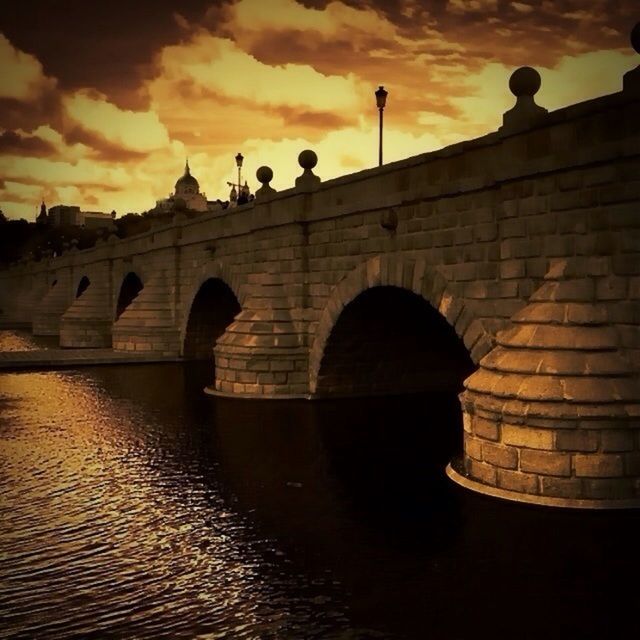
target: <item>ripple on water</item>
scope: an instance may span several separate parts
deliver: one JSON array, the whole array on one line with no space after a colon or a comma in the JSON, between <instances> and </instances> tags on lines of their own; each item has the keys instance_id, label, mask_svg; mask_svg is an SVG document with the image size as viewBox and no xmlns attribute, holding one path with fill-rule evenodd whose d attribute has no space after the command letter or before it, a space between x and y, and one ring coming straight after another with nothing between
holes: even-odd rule
<instances>
[{"instance_id":1,"label":"ripple on water","mask_svg":"<svg viewBox=\"0 0 640 640\"><path fill-rule=\"evenodd\" d=\"M131 400L111 399L95 380L78 372L0 375L0 401L4 408L0 418L0 511L2 515L0 581L3 585L0 595L1 638L110 637L206 637L233 638L282 637L304 629L304 637L321 637L329 628L325 622L310 619L318 589L302 575L282 571L282 565L267 562L274 542L257 537L242 515L230 510L205 464L187 464L171 450L171 441L180 431L167 435L158 415L151 424L148 413ZM343 618L338 606L332 628Z\"/></svg>"},{"instance_id":2,"label":"ripple on water","mask_svg":"<svg viewBox=\"0 0 640 640\"><path fill-rule=\"evenodd\" d=\"M0 638L109 638L169 638L365 640L371 638L443 639L476 637L488 629L493 636L528 639L636 637L640 634L633 583L640 570L636 549L640 531L639 512L590 513L531 508L475 496L448 483L443 471L462 434L457 398L426 396L347 401L259 403L206 397L191 365L106 366L78 371L0 375Z\"/></svg>"}]
</instances>

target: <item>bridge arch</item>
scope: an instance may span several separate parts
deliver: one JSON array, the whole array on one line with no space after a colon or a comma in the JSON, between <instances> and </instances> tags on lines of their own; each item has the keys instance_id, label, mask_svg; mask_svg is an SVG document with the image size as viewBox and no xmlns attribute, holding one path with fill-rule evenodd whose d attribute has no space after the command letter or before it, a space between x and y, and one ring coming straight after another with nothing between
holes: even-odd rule
<instances>
[{"instance_id":1,"label":"bridge arch","mask_svg":"<svg viewBox=\"0 0 640 640\"><path fill-rule=\"evenodd\" d=\"M189 359L212 359L214 344L241 310L244 299L243 292L238 280L227 265L219 262L204 265L195 276L194 283L188 291L181 306L180 341L182 356Z\"/></svg>"},{"instance_id":2,"label":"bridge arch","mask_svg":"<svg viewBox=\"0 0 640 640\"><path fill-rule=\"evenodd\" d=\"M144 287L143 281L135 271L129 271L122 279L118 292L118 296L116 300L116 311L115 316L116 320L121 316L131 303L140 293Z\"/></svg>"},{"instance_id":3,"label":"bridge arch","mask_svg":"<svg viewBox=\"0 0 640 640\"><path fill-rule=\"evenodd\" d=\"M412 331L421 332L427 329L437 335L436 340L444 339L455 352L455 342L466 352L457 354L463 361L466 356L474 365L492 348L493 339L462 299L453 294L441 273L428 265L424 259L392 255L384 255L375 257L359 265L345 276L333 289L323 310L316 330L309 357L309 389L311 394L323 394L325 390L320 379L321 368L327 366L328 354L337 348L335 341L346 335L341 327L345 321L358 325L360 331L369 331L372 324L376 325L380 340L385 341L384 332L394 335L409 330L401 324L397 325L393 311L409 320ZM420 337L416 333L425 349L424 336Z\"/></svg>"}]
</instances>

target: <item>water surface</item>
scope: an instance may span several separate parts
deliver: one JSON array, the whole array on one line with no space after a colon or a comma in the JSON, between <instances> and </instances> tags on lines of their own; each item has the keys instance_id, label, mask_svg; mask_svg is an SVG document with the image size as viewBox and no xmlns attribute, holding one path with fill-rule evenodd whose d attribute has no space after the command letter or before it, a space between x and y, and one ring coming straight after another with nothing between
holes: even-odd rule
<instances>
[{"instance_id":1,"label":"water surface","mask_svg":"<svg viewBox=\"0 0 640 640\"><path fill-rule=\"evenodd\" d=\"M624 624L629 638L637 635L640 515L636 512L592 513L516 505L468 493L447 481L442 468L459 446L460 426L456 398L422 396L313 402L260 402L213 398L200 393L208 374L192 364L108 366L77 371L0 374L0 638L479 638L617 638Z\"/></svg>"}]
</instances>

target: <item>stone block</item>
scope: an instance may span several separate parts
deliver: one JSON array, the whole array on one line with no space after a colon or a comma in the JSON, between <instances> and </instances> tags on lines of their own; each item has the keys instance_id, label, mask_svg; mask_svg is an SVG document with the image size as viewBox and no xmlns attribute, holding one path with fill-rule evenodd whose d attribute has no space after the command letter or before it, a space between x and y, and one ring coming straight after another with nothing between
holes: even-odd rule
<instances>
[{"instance_id":1,"label":"stone block","mask_svg":"<svg viewBox=\"0 0 640 640\"><path fill-rule=\"evenodd\" d=\"M524 220L518 218L514 218L501 221L499 227L500 238L524 237L526 234L526 224Z\"/></svg>"},{"instance_id":2,"label":"stone block","mask_svg":"<svg viewBox=\"0 0 640 640\"><path fill-rule=\"evenodd\" d=\"M613 429L611 430L603 430L600 435L601 445L602 452L617 452L630 451L634 449L634 438L636 429L617 430Z\"/></svg>"},{"instance_id":3,"label":"stone block","mask_svg":"<svg viewBox=\"0 0 640 640\"><path fill-rule=\"evenodd\" d=\"M468 433L465 433L464 442L464 450L466 455L476 460L481 461L482 459L482 440L474 437Z\"/></svg>"},{"instance_id":4,"label":"stone block","mask_svg":"<svg viewBox=\"0 0 640 640\"><path fill-rule=\"evenodd\" d=\"M551 430L508 424L502 424L502 435L501 442L507 445L519 447L547 450L552 450L554 447L554 434Z\"/></svg>"},{"instance_id":5,"label":"stone block","mask_svg":"<svg viewBox=\"0 0 640 640\"><path fill-rule=\"evenodd\" d=\"M628 288L628 278L618 277L612 277L598 278L596 282L596 298L599 300L623 300L627 298Z\"/></svg>"},{"instance_id":6,"label":"stone block","mask_svg":"<svg viewBox=\"0 0 640 640\"><path fill-rule=\"evenodd\" d=\"M515 491L534 495L538 493L538 478L536 475L503 469L497 469L497 486L506 490Z\"/></svg>"},{"instance_id":7,"label":"stone block","mask_svg":"<svg viewBox=\"0 0 640 640\"><path fill-rule=\"evenodd\" d=\"M516 469L518 466L518 450L513 448L487 442L482 442L482 455L484 461L495 466L507 469Z\"/></svg>"},{"instance_id":8,"label":"stone block","mask_svg":"<svg viewBox=\"0 0 640 640\"><path fill-rule=\"evenodd\" d=\"M499 270L498 263L493 261L488 262L476 262L474 266L475 266L476 278L483 280L494 280L498 278L498 272Z\"/></svg>"},{"instance_id":9,"label":"stone block","mask_svg":"<svg viewBox=\"0 0 640 640\"><path fill-rule=\"evenodd\" d=\"M583 481L577 478L562 478L558 477L542 476L540 479L540 493L545 496L564 498L582 498L583 485Z\"/></svg>"},{"instance_id":10,"label":"stone block","mask_svg":"<svg viewBox=\"0 0 640 640\"><path fill-rule=\"evenodd\" d=\"M489 223L481 224L475 226L473 232L474 240L477 242L482 242L493 241L497 239L498 235L498 225L494 221Z\"/></svg>"},{"instance_id":11,"label":"stone block","mask_svg":"<svg viewBox=\"0 0 640 640\"><path fill-rule=\"evenodd\" d=\"M626 478L618 478L614 479L608 478L599 478L597 479L588 479L584 481L584 497L591 499L614 500L633 498L635 493L632 479Z\"/></svg>"},{"instance_id":12,"label":"stone block","mask_svg":"<svg viewBox=\"0 0 640 640\"><path fill-rule=\"evenodd\" d=\"M583 206L583 200L580 191L570 191L568 192L559 192L551 195L549 199L549 206L552 211L564 211L578 209Z\"/></svg>"},{"instance_id":13,"label":"stone block","mask_svg":"<svg viewBox=\"0 0 640 640\"><path fill-rule=\"evenodd\" d=\"M595 478L602 477L611 477L622 476L624 473L623 455L595 453L590 455L576 454L574 458L575 475L579 477L591 477Z\"/></svg>"},{"instance_id":14,"label":"stone block","mask_svg":"<svg viewBox=\"0 0 640 640\"><path fill-rule=\"evenodd\" d=\"M638 206L637 202L629 202L631 203L619 204L608 207L609 212L610 228L615 229L631 230L640 228L640 222L638 214Z\"/></svg>"},{"instance_id":15,"label":"stone block","mask_svg":"<svg viewBox=\"0 0 640 640\"><path fill-rule=\"evenodd\" d=\"M556 449L563 451L593 452L598 449L599 441L599 433L596 431L589 431L578 429L576 430L559 430L556 434Z\"/></svg>"},{"instance_id":16,"label":"stone block","mask_svg":"<svg viewBox=\"0 0 640 640\"><path fill-rule=\"evenodd\" d=\"M631 476L640 476L640 452L635 452L631 453L627 453L623 454L624 462L625 474Z\"/></svg>"},{"instance_id":17,"label":"stone block","mask_svg":"<svg viewBox=\"0 0 640 640\"><path fill-rule=\"evenodd\" d=\"M476 416L472 416L471 421L473 434L485 439L495 441L499 441L500 429L497 422Z\"/></svg>"},{"instance_id":18,"label":"stone block","mask_svg":"<svg viewBox=\"0 0 640 640\"><path fill-rule=\"evenodd\" d=\"M291 371L295 370L294 362L291 360L282 360L272 360L270 363L270 371Z\"/></svg>"},{"instance_id":19,"label":"stone block","mask_svg":"<svg viewBox=\"0 0 640 640\"><path fill-rule=\"evenodd\" d=\"M522 449L520 453L520 469L525 472L556 476L565 476L567 477L571 475L571 455L559 452L552 452L530 449Z\"/></svg>"},{"instance_id":20,"label":"stone block","mask_svg":"<svg viewBox=\"0 0 640 640\"><path fill-rule=\"evenodd\" d=\"M626 276L635 276L640 275L640 261L637 255L633 254L623 254L621 255L616 255L612 256L612 268L614 274Z\"/></svg>"},{"instance_id":21,"label":"stone block","mask_svg":"<svg viewBox=\"0 0 640 640\"><path fill-rule=\"evenodd\" d=\"M544 249L543 254L549 257L565 257L573 255L575 252L575 245L576 241L574 237L569 235L564 235L562 236L556 236L545 238Z\"/></svg>"},{"instance_id":22,"label":"stone block","mask_svg":"<svg viewBox=\"0 0 640 640\"><path fill-rule=\"evenodd\" d=\"M523 260L505 260L500 263L500 277L503 279L508 279L521 278L525 276L526 268L526 262Z\"/></svg>"},{"instance_id":23,"label":"stone block","mask_svg":"<svg viewBox=\"0 0 640 640\"><path fill-rule=\"evenodd\" d=\"M586 186L596 186L610 183L616 180L616 170L615 166L608 165L589 169L583 172L583 184Z\"/></svg>"},{"instance_id":24,"label":"stone block","mask_svg":"<svg viewBox=\"0 0 640 640\"><path fill-rule=\"evenodd\" d=\"M465 461L467 472L471 477L481 482L494 486L496 485L496 468L490 465L478 461L471 458L466 458Z\"/></svg>"}]
</instances>

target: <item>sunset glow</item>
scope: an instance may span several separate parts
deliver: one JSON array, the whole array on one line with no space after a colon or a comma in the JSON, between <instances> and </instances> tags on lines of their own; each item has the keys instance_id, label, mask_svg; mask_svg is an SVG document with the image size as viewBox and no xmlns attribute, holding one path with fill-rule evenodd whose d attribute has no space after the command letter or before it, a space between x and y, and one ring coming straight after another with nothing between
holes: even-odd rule
<instances>
[{"instance_id":1,"label":"sunset glow","mask_svg":"<svg viewBox=\"0 0 640 640\"><path fill-rule=\"evenodd\" d=\"M0 207L8 217L34 219L40 203L78 205L85 210L142 212L170 193L188 155L191 170L210 199L228 199L227 180L235 179L235 154L240 150L245 158L243 173L255 191L255 170L264 163L274 170L273 188L288 189L300 173L296 155L311 147L319 157L316 172L323 180L377 165L377 113L373 92L382 83L389 92L385 114L385 163L494 131L514 99L506 86L511 71L527 64L540 70L543 84L536 102L550 110L621 89L622 73L638 65L627 36L638 15L634 0L556 1L455 0L434 2L370 0L246 0L207 2L195 1L182 3L159 2L96 6L86 3L66 2L64 16L54 3L23 2L0 10Z\"/></svg>"}]
</instances>

